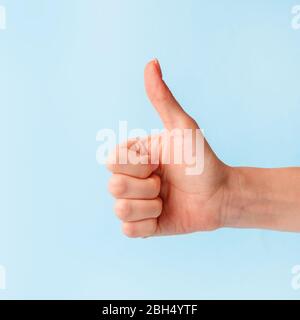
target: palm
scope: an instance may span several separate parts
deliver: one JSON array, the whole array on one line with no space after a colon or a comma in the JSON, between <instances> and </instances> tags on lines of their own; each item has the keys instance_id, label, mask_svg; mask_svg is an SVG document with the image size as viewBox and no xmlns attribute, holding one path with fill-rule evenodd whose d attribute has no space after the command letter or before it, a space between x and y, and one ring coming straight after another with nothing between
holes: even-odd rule
<instances>
[{"instance_id":1,"label":"palm","mask_svg":"<svg viewBox=\"0 0 300 320\"><path fill-rule=\"evenodd\" d=\"M158 219L157 235L163 235L188 233L203 230L212 230L221 226L221 220L220 209L222 198L222 181L226 172L224 164L219 161L212 152L207 144L206 146L208 153L205 160L205 165L203 173L199 176L187 176L185 173L185 166L171 165L162 165L156 173L161 177L161 189L160 196L163 201L163 208L162 213Z\"/></svg>"}]
</instances>

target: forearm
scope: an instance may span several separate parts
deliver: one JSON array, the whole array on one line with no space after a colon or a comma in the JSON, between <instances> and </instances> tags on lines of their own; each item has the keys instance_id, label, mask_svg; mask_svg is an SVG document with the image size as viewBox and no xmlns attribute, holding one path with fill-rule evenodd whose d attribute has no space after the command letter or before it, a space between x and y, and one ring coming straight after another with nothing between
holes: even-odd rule
<instances>
[{"instance_id":1,"label":"forearm","mask_svg":"<svg viewBox=\"0 0 300 320\"><path fill-rule=\"evenodd\" d=\"M300 168L265 169L249 168L232 168L230 171L226 189L226 195L224 198L224 210L223 214L225 227L253 228L259 228L286 231L300 232Z\"/></svg>"}]
</instances>

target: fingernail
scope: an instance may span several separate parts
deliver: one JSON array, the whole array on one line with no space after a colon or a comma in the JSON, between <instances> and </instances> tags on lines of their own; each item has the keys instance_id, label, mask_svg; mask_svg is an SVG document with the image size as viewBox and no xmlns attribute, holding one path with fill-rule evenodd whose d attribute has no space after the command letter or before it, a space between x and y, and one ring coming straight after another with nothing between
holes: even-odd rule
<instances>
[{"instance_id":1,"label":"fingernail","mask_svg":"<svg viewBox=\"0 0 300 320\"><path fill-rule=\"evenodd\" d=\"M160 64L158 59L156 58L152 61L155 63L156 67L159 72L159 73L162 78L162 72Z\"/></svg>"}]
</instances>

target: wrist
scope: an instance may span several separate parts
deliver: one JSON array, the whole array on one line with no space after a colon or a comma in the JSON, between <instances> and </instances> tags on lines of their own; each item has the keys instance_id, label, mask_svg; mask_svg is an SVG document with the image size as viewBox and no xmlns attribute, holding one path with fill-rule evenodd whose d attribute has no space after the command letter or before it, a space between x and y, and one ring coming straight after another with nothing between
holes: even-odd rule
<instances>
[{"instance_id":1,"label":"wrist","mask_svg":"<svg viewBox=\"0 0 300 320\"><path fill-rule=\"evenodd\" d=\"M222 203L222 207L223 227L237 227L241 225L242 213L243 209L242 202L241 180L243 180L242 173L238 168L233 167L229 167L228 172L227 179L225 183L223 205Z\"/></svg>"},{"instance_id":2,"label":"wrist","mask_svg":"<svg viewBox=\"0 0 300 320\"><path fill-rule=\"evenodd\" d=\"M228 177L226 184L223 208L224 227L241 228L263 228L267 229L271 228L276 224L272 210L273 196L271 189L267 188L262 177L260 177L260 173L263 169L246 168L236 167L230 167Z\"/></svg>"}]
</instances>

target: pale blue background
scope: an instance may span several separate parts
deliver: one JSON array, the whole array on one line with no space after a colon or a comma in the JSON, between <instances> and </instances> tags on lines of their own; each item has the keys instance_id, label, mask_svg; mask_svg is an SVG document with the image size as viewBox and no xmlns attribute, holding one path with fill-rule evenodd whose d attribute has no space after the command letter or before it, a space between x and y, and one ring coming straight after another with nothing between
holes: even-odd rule
<instances>
[{"instance_id":1,"label":"pale blue background","mask_svg":"<svg viewBox=\"0 0 300 320\"><path fill-rule=\"evenodd\" d=\"M106 189L109 173L96 163L96 132L102 128L116 128L119 120L128 120L131 128L156 128L162 125L145 97L143 86L143 69L146 62L155 56L160 59L166 79L180 101L205 130L208 140L221 158L232 165L277 166L300 165L300 32L291 28L291 7L298 2L286 0L214 0L164 0L71 0L1 0L7 11L7 31L0 31L0 136L1 142L0 175L0 263L7 269L7 290L0 292L0 298L243 298L300 298L300 292L291 288L291 267L300 263L300 235L250 230L222 230L217 232L141 240L126 239L120 232L120 224L112 212L113 201Z\"/></svg>"}]
</instances>

